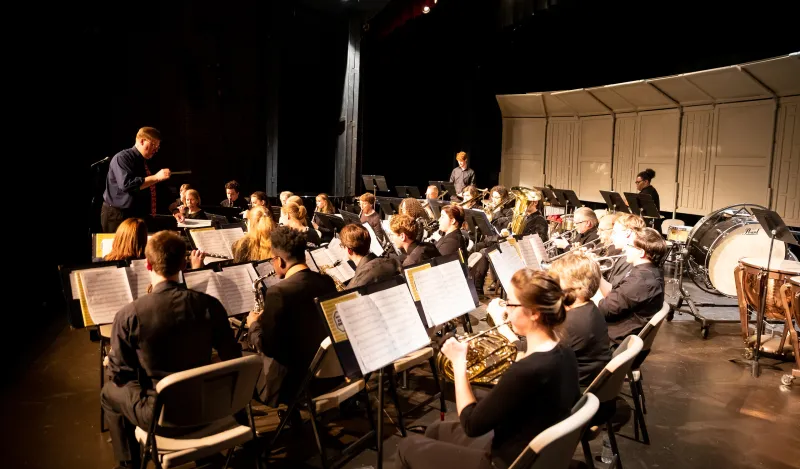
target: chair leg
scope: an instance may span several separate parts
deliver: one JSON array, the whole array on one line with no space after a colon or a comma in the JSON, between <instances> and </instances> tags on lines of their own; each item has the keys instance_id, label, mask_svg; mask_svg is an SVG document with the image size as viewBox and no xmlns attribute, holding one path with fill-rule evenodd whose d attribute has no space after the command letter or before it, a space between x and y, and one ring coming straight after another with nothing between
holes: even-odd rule
<instances>
[{"instance_id":1,"label":"chair leg","mask_svg":"<svg viewBox=\"0 0 800 469\"><path fill-rule=\"evenodd\" d=\"M637 380L637 385L640 397L641 397L641 401L643 414L647 414L646 404L646 400L642 385L643 375L640 374L640 377L638 381Z\"/></svg>"},{"instance_id":2,"label":"chair leg","mask_svg":"<svg viewBox=\"0 0 800 469\"><path fill-rule=\"evenodd\" d=\"M641 427L642 439L643 443L650 445L649 436L647 430L641 403L641 397L638 384L631 381L630 383L631 395L634 402L634 435L637 442L639 438L639 430Z\"/></svg>"},{"instance_id":3,"label":"chair leg","mask_svg":"<svg viewBox=\"0 0 800 469\"><path fill-rule=\"evenodd\" d=\"M595 469L593 458L589 442L589 441L584 434L581 439L581 442L583 450L585 462L589 469Z\"/></svg>"},{"instance_id":4,"label":"chair leg","mask_svg":"<svg viewBox=\"0 0 800 469\"><path fill-rule=\"evenodd\" d=\"M441 380L436 367L434 358L432 356L428 361L432 371L432 375L436 383L439 395L440 411L440 420L444 422L445 414L447 411L446 401L444 391L444 387Z\"/></svg>"},{"instance_id":5,"label":"chair leg","mask_svg":"<svg viewBox=\"0 0 800 469\"><path fill-rule=\"evenodd\" d=\"M622 469L621 456L620 456L611 420L606 423L607 432L611 446L614 459L612 463L612 467L616 467Z\"/></svg>"},{"instance_id":6,"label":"chair leg","mask_svg":"<svg viewBox=\"0 0 800 469\"><path fill-rule=\"evenodd\" d=\"M223 469L227 469L230 462L231 456L232 458L233 450L235 448L230 448L227 453L226 458L225 465L224 463Z\"/></svg>"},{"instance_id":7,"label":"chair leg","mask_svg":"<svg viewBox=\"0 0 800 469\"><path fill-rule=\"evenodd\" d=\"M317 414L315 409L314 404L310 397L306 396L306 401L309 411L311 415L311 423L313 432L315 437L315 441L319 452L321 461L321 465L323 469L328 469L328 462L326 457L325 450L322 440L322 436L319 431L317 423Z\"/></svg>"},{"instance_id":8,"label":"chair leg","mask_svg":"<svg viewBox=\"0 0 800 469\"><path fill-rule=\"evenodd\" d=\"M387 366L388 371L389 387L390 394L395 406L398 421L397 425L403 438L407 436L403 413L401 409L397 392L396 379L393 366Z\"/></svg>"},{"instance_id":9,"label":"chair leg","mask_svg":"<svg viewBox=\"0 0 800 469\"><path fill-rule=\"evenodd\" d=\"M101 336L100 345L100 388L102 392L104 386L105 376L104 360L106 355L105 348L105 339ZM100 410L100 430L102 434L108 430L105 425L105 415L104 410L101 405Z\"/></svg>"}]
</instances>

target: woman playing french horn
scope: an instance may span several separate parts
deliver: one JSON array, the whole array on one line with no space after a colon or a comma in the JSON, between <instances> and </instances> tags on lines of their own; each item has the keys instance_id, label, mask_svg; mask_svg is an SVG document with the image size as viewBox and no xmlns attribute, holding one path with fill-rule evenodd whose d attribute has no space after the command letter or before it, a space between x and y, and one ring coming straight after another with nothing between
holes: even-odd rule
<instances>
[{"instance_id":1,"label":"woman playing french horn","mask_svg":"<svg viewBox=\"0 0 800 469\"><path fill-rule=\"evenodd\" d=\"M397 468L426 468L457 467L461 469L487 469L510 466L531 439L545 429L566 417L579 396L577 362L574 354L570 348L561 344L554 330L565 318L564 296L558 283L544 272L522 269L513 275L508 293L507 313L512 327L516 333L526 337L528 346L525 356L510 366L493 389L481 401L476 401L467 377L466 360L468 344L451 338L442 346L442 352L453 362L457 410L461 421L437 422L428 428L424 437L412 435L402 441L398 447Z\"/></svg>"}]
</instances>

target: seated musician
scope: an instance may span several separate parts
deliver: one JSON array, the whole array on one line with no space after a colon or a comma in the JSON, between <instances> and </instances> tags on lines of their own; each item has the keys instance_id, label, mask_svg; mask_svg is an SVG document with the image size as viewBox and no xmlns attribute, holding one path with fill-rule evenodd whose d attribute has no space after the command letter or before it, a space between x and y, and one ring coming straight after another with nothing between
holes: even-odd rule
<instances>
[{"instance_id":1,"label":"seated musician","mask_svg":"<svg viewBox=\"0 0 800 469\"><path fill-rule=\"evenodd\" d=\"M441 256L436 247L432 244L425 242L420 243L416 242L417 236L417 226L415 220L407 215L396 215L391 219L390 228L395 236L395 245L404 253L401 257L403 267Z\"/></svg>"},{"instance_id":2,"label":"seated musician","mask_svg":"<svg viewBox=\"0 0 800 469\"><path fill-rule=\"evenodd\" d=\"M281 207L285 205L289 197L293 196L294 195L292 192L288 191L284 191L279 194L279 199L281 203Z\"/></svg>"},{"instance_id":3,"label":"seated musician","mask_svg":"<svg viewBox=\"0 0 800 469\"><path fill-rule=\"evenodd\" d=\"M148 230L145 221L139 218L128 218L122 222L116 231L112 244L112 248L110 252L100 260L108 261L145 259L145 249L148 239Z\"/></svg>"},{"instance_id":4,"label":"seated musician","mask_svg":"<svg viewBox=\"0 0 800 469\"><path fill-rule=\"evenodd\" d=\"M369 223L375 233L376 236L382 245L385 241L385 235L381 221L381 217L375 209L375 196L371 193L364 193L359 197L359 201L361 209L360 218L361 223Z\"/></svg>"},{"instance_id":5,"label":"seated musician","mask_svg":"<svg viewBox=\"0 0 800 469\"><path fill-rule=\"evenodd\" d=\"M438 469L445 467L490 469L509 467L535 436L570 415L571 408L579 398L578 367L574 353L568 346L560 342L554 330L565 319L564 298L558 282L545 273L522 269L513 275L508 293L507 314L515 333L526 336L528 349L525 356L511 365L498 382L480 401L476 401L466 372L468 344L451 338L442 346L442 351L453 363L455 392L459 421L436 422L427 428L425 436L410 435L398 444L397 468L427 468Z\"/></svg>"},{"instance_id":6,"label":"seated musician","mask_svg":"<svg viewBox=\"0 0 800 469\"><path fill-rule=\"evenodd\" d=\"M448 205L441 208L441 215L439 219L439 231L443 234L436 243L436 248L442 256L448 255L456 253L460 248L466 256L467 249L467 240L460 229L464 221L464 211L459 205Z\"/></svg>"},{"instance_id":7,"label":"seated musician","mask_svg":"<svg viewBox=\"0 0 800 469\"><path fill-rule=\"evenodd\" d=\"M549 225L546 219L540 209L540 205L543 198L542 194L538 191L534 191L538 194L538 200L533 200L529 201L526 211L526 215L523 223L522 236L527 236L533 234L537 234L545 243L548 239L549 233Z\"/></svg>"},{"instance_id":8,"label":"seated musician","mask_svg":"<svg viewBox=\"0 0 800 469\"><path fill-rule=\"evenodd\" d=\"M220 202L221 207L237 208L243 211L249 208L248 200L240 196L240 186L238 182L233 180L225 184L226 195L226 199Z\"/></svg>"},{"instance_id":9,"label":"seated musician","mask_svg":"<svg viewBox=\"0 0 800 469\"><path fill-rule=\"evenodd\" d=\"M666 252L666 243L658 232L651 228L633 229L629 243L623 248L626 254L626 261L632 265L630 272L614 287L606 280L601 280L600 290L602 297L597 306L608 324L609 336L612 342L619 343L628 335L638 333L655 313L662 309L664 298L664 281L662 272L657 264Z\"/></svg>"},{"instance_id":10,"label":"seated musician","mask_svg":"<svg viewBox=\"0 0 800 469\"><path fill-rule=\"evenodd\" d=\"M181 210L174 214L178 222L182 222L186 219L195 219L204 220L208 219L206 214L200 207L201 200L200 197L199 192L193 189L186 190L186 205Z\"/></svg>"},{"instance_id":11,"label":"seated musician","mask_svg":"<svg viewBox=\"0 0 800 469\"><path fill-rule=\"evenodd\" d=\"M492 225L497 231L498 233L502 233L503 229L507 230L513 218L513 206L508 206L507 204L510 200L508 197L508 191L504 186L498 185L491 188L491 203L492 211L489 217Z\"/></svg>"},{"instance_id":12,"label":"seated musician","mask_svg":"<svg viewBox=\"0 0 800 469\"><path fill-rule=\"evenodd\" d=\"M247 212L246 218L248 223L248 229L244 237L233 243L232 250L235 263L264 260L268 259L272 256L270 236L275 225L270 215L264 207L260 206L255 206Z\"/></svg>"},{"instance_id":13,"label":"seated musician","mask_svg":"<svg viewBox=\"0 0 800 469\"><path fill-rule=\"evenodd\" d=\"M596 253L601 257L613 255L621 253L621 250L615 247L611 238L614 224L621 214L623 213L619 212L610 213L599 219L598 228L599 246L588 249L588 252Z\"/></svg>"},{"instance_id":14,"label":"seated musician","mask_svg":"<svg viewBox=\"0 0 800 469\"><path fill-rule=\"evenodd\" d=\"M418 227L417 234L418 237L416 241L421 242L434 233L427 232L426 227L431 218L418 200L413 198L404 198L397 209L399 214L411 216L416 222Z\"/></svg>"},{"instance_id":15,"label":"seated musician","mask_svg":"<svg viewBox=\"0 0 800 469\"><path fill-rule=\"evenodd\" d=\"M288 202L281 207L281 214L279 224L283 225L303 233L306 235L307 242L319 246L321 242L320 236L314 229L310 229L307 225L307 212L305 206L286 201Z\"/></svg>"},{"instance_id":16,"label":"seated musician","mask_svg":"<svg viewBox=\"0 0 800 469\"><path fill-rule=\"evenodd\" d=\"M552 276L558 280L564 293L564 304L567 312L565 322L556 330L562 343L572 348L576 356L578 364L580 386L584 388L588 386L611 359L611 354L608 344L608 330L605 319L591 299L599 287L601 276L599 264L584 253L578 251L554 261L548 272Z\"/></svg>"},{"instance_id":17,"label":"seated musician","mask_svg":"<svg viewBox=\"0 0 800 469\"><path fill-rule=\"evenodd\" d=\"M335 214L336 210L330 201L328 195L324 193L321 193L316 196L315 201L316 205L315 208L315 212L330 214ZM320 226L318 217L315 213L312 219L312 227L319 232L321 238L321 242L326 243L330 242L334 236L334 231L331 229L321 225Z\"/></svg>"},{"instance_id":18,"label":"seated musician","mask_svg":"<svg viewBox=\"0 0 800 469\"><path fill-rule=\"evenodd\" d=\"M576 247L586 246L592 249L599 241L599 236L597 231L598 221L596 214L593 210L587 207L581 207L574 210L573 218L576 234L572 242L572 246ZM570 243L563 239L559 238L554 241L555 246L561 250L565 251L570 249Z\"/></svg>"},{"instance_id":19,"label":"seated musician","mask_svg":"<svg viewBox=\"0 0 800 469\"><path fill-rule=\"evenodd\" d=\"M181 207L185 205L185 194L188 190L193 188L188 184L181 184L179 191L179 197L176 201L169 205L168 209L170 213L174 214L179 211Z\"/></svg>"},{"instance_id":20,"label":"seated musician","mask_svg":"<svg viewBox=\"0 0 800 469\"><path fill-rule=\"evenodd\" d=\"M603 256L613 256L624 254L623 249L616 246L625 246L630 244L633 229L642 229L646 227L644 220L640 217L636 215L624 213L616 213L617 216L613 223L612 228L608 235L610 243ZM603 276L614 288L626 276L633 266L622 256L614 259L610 269L604 272Z\"/></svg>"},{"instance_id":21,"label":"seated musician","mask_svg":"<svg viewBox=\"0 0 800 469\"><path fill-rule=\"evenodd\" d=\"M429 185L426 190L425 197L427 199L433 199L435 200L439 198L439 191L438 187L434 185Z\"/></svg>"},{"instance_id":22,"label":"seated musician","mask_svg":"<svg viewBox=\"0 0 800 469\"><path fill-rule=\"evenodd\" d=\"M480 201L478 197L479 193L475 185L470 185L465 187L461 193L463 203L462 208L467 209L481 209Z\"/></svg>"},{"instance_id":23,"label":"seated musician","mask_svg":"<svg viewBox=\"0 0 800 469\"><path fill-rule=\"evenodd\" d=\"M272 252L272 265L277 275L284 280L267 289L264 299L264 312L252 311L246 320L249 330L248 341L259 353L271 358L288 369L280 387L278 401L286 403L295 396L321 343L328 334L326 327L314 304L314 298L336 292L335 284L331 277L310 270L305 263L305 256L307 241L304 233L285 226L277 226L271 234ZM258 390L262 401L271 405L275 398L274 389L269 390L264 387L266 377L259 378Z\"/></svg>"},{"instance_id":24,"label":"seated musician","mask_svg":"<svg viewBox=\"0 0 800 469\"><path fill-rule=\"evenodd\" d=\"M141 297L124 307L116 314L113 325L108 367L112 379L105 383L101 393L101 402L110 431L116 459L120 462L120 467L138 467L139 451L134 434L135 427L149 429L155 402L155 386L158 381L171 374L211 363L212 349L216 349L220 358L226 360L241 357L241 350L230 327L226 311L219 300L209 295L188 289L178 282L180 272L185 266L186 245L180 237L168 231L161 231L152 237L146 247L147 264L153 289L151 293Z\"/></svg>"},{"instance_id":25,"label":"seated musician","mask_svg":"<svg viewBox=\"0 0 800 469\"><path fill-rule=\"evenodd\" d=\"M268 198L265 192L261 191L256 191L250 195L250 203L251 207L260 206L264 207L268 213L271 213L271 207L269 203Z\"/></svg>"},{"instance_id":26,"label":"seated musician","mask_svg":"<svg viewBox=\"0 0 800 469\"><path fill-rule=\"evenodd\" d=\"M370 251L371 238L367 229L360 225L349 224L342 229L339 235L342 244L347 250L349 259L356 265L355 274L347 285L348 288L353 288L390 279L401 272L400 264L396 258L380 258Z\"/></svg>"}]
</instances>

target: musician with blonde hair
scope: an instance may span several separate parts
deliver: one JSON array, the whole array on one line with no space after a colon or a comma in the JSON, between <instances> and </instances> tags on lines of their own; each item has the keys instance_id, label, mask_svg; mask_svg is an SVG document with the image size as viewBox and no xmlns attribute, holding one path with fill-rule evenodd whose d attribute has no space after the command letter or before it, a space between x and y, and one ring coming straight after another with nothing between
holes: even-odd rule
<instances>
[{"instance_id":1,"label":"musician with blonde hair","mask_svg":"<svg viewBox=\"0 0 800 469\"><path fill-rule=\"evenodd\" d=\"M255 206L248 210L246 217L248 222L248 230L243 238L236 241L232 247L233 256L235 263L264 260L269 259L272 255L270 236L274 227L274 223L270 215L264 207L260 206Z\"/></svg>"},{"instance_id":2,"label":"musician with blonde hair","mask_svg":"<svg viewBox=\"0 0 800 469\"><path fill-rule=\"evenodd\" d=\"M605 256L616 256L624 253L623 248L630 243L630 239L632 234L632 230L638 229L642 229L646 227L644 220L639 216L627 213L618 213L618 215L612 226L613 226L608 235L610 240L610 244L606 251ZM621 280L625 277L632 268L632 264L626 261L625 256L614 258L610 269L603 273L603 277L610 285L609 289L614 286L618 285Z\"/></svg>"},{"instance_id":3,"label":"musician with blonde hair","mask_svg":"<svg viewBox=\"0 0 800 469\"><path fill-rule=\"evenodd\" d=\"M304 206L287 201L287 203L281 207L281 214L279 223L293 229L306 234L308 243L318 246L321 242L319 234L315 230L308 227L307 220L307 212Z\"/></svg>"},{"instance_id":4,"label":"musician with blonde hair","mask_svg":"<svg viewBox=\"0 0 800 469\"><path fill-rule=\"evenodd\" d=\"M191 189L187 190L185 195L186 203L179 211L174 214L178 222L182 222L186 219L193 219L206 220L208 218L204 210L200 208L201 200L198 190Z\"/></svg>"},{"instance_id":5,"label":"musician with blonde hair","mask_svg":"<svg viewBox=\"0 0 800 469\"><path fill-rule=\"evenodd\" d=\"M279 194L279 199L282 206L286 204L288 198L294 195L292 192L288 191L284 191Z\"/></svg>"},{"instance_id":6,"label":"musician with blonde hair","mask_svg":"<svg viewBox=\"0 0 800 469\"><path fill-rule=\"evenodd\" d=\"M398 444L397 468L430 468L455 467L459 469L490 469L510 466L535 436L570 415L571 408L579 398L578 365L573 351L559 340L555 328L565 320L564 295L557 281L544 272L522 269L512 276L506 309L511 326L516 333L527 338L527 350L524 357L512 364L502 376L497 384L479 401L475 398L467 376L467 342L460 342L453 338L444 343L442 351L452 363L455 389L455 397L459 421L436 422L427 428L424 436L409 435Z\"/></svg>"}]
</instances>

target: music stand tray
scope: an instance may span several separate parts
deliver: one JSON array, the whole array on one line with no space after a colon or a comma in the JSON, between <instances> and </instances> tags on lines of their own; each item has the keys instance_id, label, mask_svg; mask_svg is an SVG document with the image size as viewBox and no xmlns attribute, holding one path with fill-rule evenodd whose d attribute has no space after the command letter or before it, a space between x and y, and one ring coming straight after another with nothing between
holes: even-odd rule
<instances>
[{"instance_id":1,"label":"music stand tray","mask_svg":"<svg viewBox=\"0 0 800 469\"><path fill-rule=\"evenodd\" d=\"M362 177L366 190L375 192L377 190L383 192L390 192L386 182L385 176L379 175L362 175Z\"/></svg>"},{"instance_id":2,"label":"music stand tray","mask_svg":"<svg viewBox=\"0 0 800 469\"><path fill-rule=\"evenodd\" d=\"M631 213L636 214L634 215L642 216L642 209L639 203L639 193L624 192L624 195L628 203Z\"/></svg>"},{"instance_id":3,"label":"music stand tray","mask_svg":"<svg viewBox=\"0 0 800 469\"><path fill-rule=\"evenodd\" d=\"M630 213L630 209L623 199L621 195L617 192L609 191L601 191L600 192L609 210L616 211L621 211L626 213Z\"/></svg>"},{"instance_id":4,"label":"music stand tray","mask_svg":"<svg viewBox=\"0 0 800 469\"><path fill-rule=\"evenodd\" d=\"M429 181L429 185L433 185L437 187L441 193L446 192L452 196L458 196L456 189L454 184L448 181Z\"/></svg>"},{"instance_id":5,"label":"music stand tray","mask_svg":"<svg viewBox=\"0 0 800 469\"><path fill-rule=\"evenodd\" d=\"M542 193L545 198L546 202L547 202L552 206L564 207L563 206L560 201L553 191L553 190L547 187L533 187L538 190Z\"/></svg>"},{"instance_id":6,"label":"music stand tray","mask_svg":"<svg viewBox=\"0 0 800 469\"><path fill-rule=\"evenodd\" d=\"M417 186L396 186L396 190L399 198L413 198L417 199L421 198L421 194Z\"/></svg>"}]
</instances>

